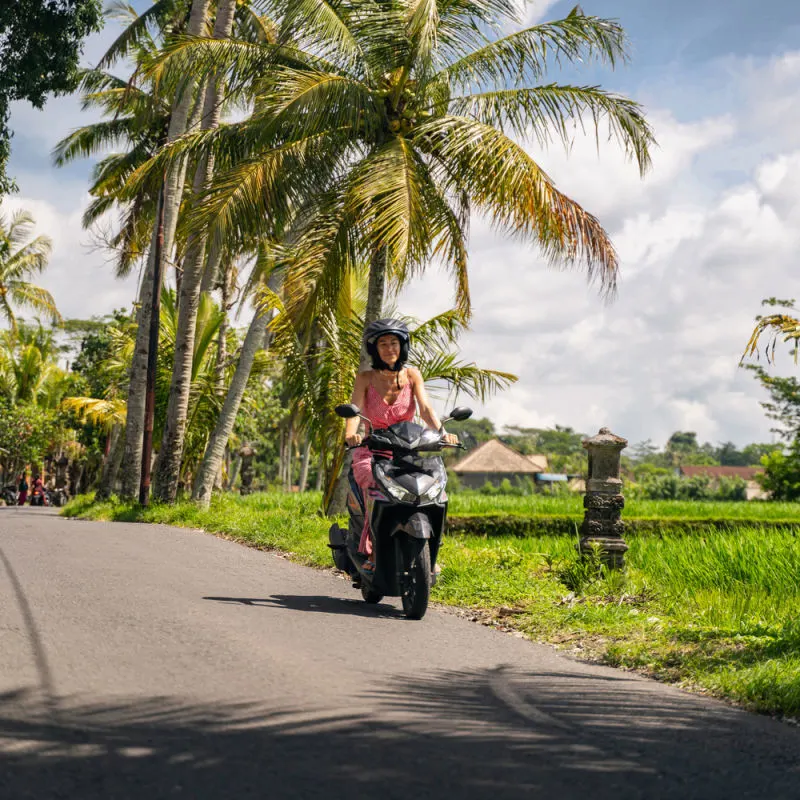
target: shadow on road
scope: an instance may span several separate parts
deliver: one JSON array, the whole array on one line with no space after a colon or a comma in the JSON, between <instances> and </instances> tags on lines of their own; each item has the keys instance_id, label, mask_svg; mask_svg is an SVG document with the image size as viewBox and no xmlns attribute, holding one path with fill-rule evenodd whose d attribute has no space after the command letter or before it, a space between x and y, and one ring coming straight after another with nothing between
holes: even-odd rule
<instances>
[{"instance_id":1,"label":"shadow on road","mask_svg":"<svg viewBox=\"0 0 800 800\"><path fill-rule=\"evenodd\" d=\"M192 704L169 696L101 704L63 698L57 723L33 698L19 692L0 696L0 796L6 800L72 798L87 800L114 798L317 798L456 799L552 798L556 800L688 799L797 798L799 735L787 727L675 695L655 699L644 683L624 677L596 681L567 673L526 673L499 669L480 672L442 672L430 675L398 675L386 685L365 692L364 703L376 708L371 713L265 709L259 702Z\"/></svg>"},{"instance_id":2,"label":"shadow on road","mask_svg":"<svg viewBox=\"0 0 800 800\"><path fill-rule=\"evenodd\" d=\"M337 598L329 596L284 595L278 594L265 598L205 597L201 599L219 602L252 606L261 606L273 608L284 608L290 610L369 617L382 616L391 616L405 619L401 611L392 605L384 604L367 605L362 600Z\"/></svg>"}]
</instances>

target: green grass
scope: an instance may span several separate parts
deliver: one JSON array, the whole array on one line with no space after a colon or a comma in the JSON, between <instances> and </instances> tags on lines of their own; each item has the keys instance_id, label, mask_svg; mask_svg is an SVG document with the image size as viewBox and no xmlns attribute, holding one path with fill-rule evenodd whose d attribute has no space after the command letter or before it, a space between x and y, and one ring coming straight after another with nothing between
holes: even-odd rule
<instances>
[{"instance_id":1,"label":"green grass","mask_svg":"<svg viewBox=\"0 0 800 800\"><path fill-rule=\"evenodd\" d=\"M626 498L625 517L646 519L665 518L770 520L796 520L800 524L800 503L746 502L706 502L635 500ZM484 495L478 492L458 491L450 494L450 513L457 516L476 515L567 516L579 517L583 515L582 494L552 495L541 494L525 496L501 495Z\"/></svg>"},{"instance_id":2,"label":"green grass","mask_svg":"<svg viewBox=\"0 0 800 800\"><path fill-rule=\"evenodd\" d=\"M449 536L440 555L444 568L433 593L438 602L472 608L483 620L571 650L580 656L627 668L729 699L754 710L790 716L800 716L800 545L794 531L746 524L729 531L709 531L701 535L631 536L625 573L604 571L595 563L578 561L575 552L575 539L568 536ZM231 495L216 497L209 512L185 503L142 510L118 503L91 504L91 498L78 498L65 509L66 515L105 519L137 520L203 528L255 546L281 549L303 564L330 567L326 520L317 515L319 495L288 495L275 493L239 498ZM565 503L572 498L545 498L549 503ZM552 504L545 513L556 513Z\"/></svg>"}]
</instances>

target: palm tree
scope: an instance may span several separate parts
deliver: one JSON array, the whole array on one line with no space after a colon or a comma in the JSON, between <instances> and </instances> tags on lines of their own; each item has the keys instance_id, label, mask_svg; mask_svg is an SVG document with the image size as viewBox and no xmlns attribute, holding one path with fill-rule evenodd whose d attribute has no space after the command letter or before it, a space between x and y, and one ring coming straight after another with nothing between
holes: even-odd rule
<instances>
[{"instance_id":1,"label":"palm tree","mask_svg":"<svg viewBox=\"0 0 800 800\"><path fill-rule=\"evenodd\" d=\"M282 219L306 222L291 264L311 293L332 302L358 263L370 263L365 325L382 315L387 278L396 289L436 257L454 272L458 308L466 320L469 314L466 231L472 211L483 213L499 228L538 245L553 263L580 264L605 293L614 290L618 266L615 250L598 220L561 192L516 139L533 140L541 148L556 140L571 143L570 124L599 131L602 120L644 174L649 165L653 135L638 103L596 87L542 83L549 62L601 60L613 66L627 58L625 32L614 22L586 15L577 7L564 19L495 37L492 31L519 22L513 4L484 0L454 2L344 0L334 5L323 0L274 0L269 7L278 24L278 43L256 46L240 42L184 41L169 49L162 63L218 69L224 64L244 82L257 82L257 110L248 120L205 135L187 136L161 154L165 163L192 150L212 149L232 166L219 176L194 220L223 236L229 231L258 233ZM320 305L300 297L309 313L316 313Z\"/></svg>"},{"instance_id":2,"label":"palm tree","mask_svg":"<svg viewBox=\"0 0 800 800\"><path fill-rule=\"evenodd\" d=\"M163 266L171 257L183 193L187 164L186 160L180 160L164 173L159 206L164 210L153 229L146 267L142 281L136 345L132 362L128 396L123 465L122 497L132 498L137 495L140 483L145 421L145 401L149 344L148 338L154 293L160 291L160 286L154 287L155 276L164 274ZM195 73L185 73L173 96L167 140L172 141L185 134L189 127L191 110L198 85ZM193 0L185 32L194 36L204 33L210 0Z\"/></svg>"},{"instance_id":3,"label":"palm tree","mask_svg":"<svg viewBox=\"0 0 800 800\"><path fill-rule=\"evenodd\" d=\"M187 152L213 152L222 168L193 220L217 236L275 234L276 227L306 223L291 266L315 295L331 299L359 262L371 264L365 323L381 314L387 276L395 287L422 270L432 257L446 263L456 276L458 305L465 317L469 310L465 227L473 209L486 215L499 227L539 245L554 262L581 263L606 292L614 289L617 269L616 252L598 221L561 192L514 138L534 138L543 146L555 139L570 143L568 121L598 129L602 119L643 171L648 167L652 133L637 103L598 88L540 83L550 57L572 61L599 59L614 65L627 56L624 32L614 23L574 11L564 20L531 27L496 39L486 34L493 26L516 21L512 5L491 0L433 2L346 0L335 5L319 0L275 0L268 5L278 23L276 44L187 37L168 46L155 68L180 73L229 71L231 91L250 86L257 99L254 114L243 122L180 137L132 180L185 159Z\"/></svg>"},{"instance_id":4,"label":"palm tree","mask_svg":"<svg viewBox=\"0 0 800 800\"><path fill-rule=\"evenodd\" d=\"M261 293L252 319L240 348L234 371L195 479L192 495L201 505L208 507L215 481L220 472L225 452L255 364L259 354L267 348L269 343L268 327L273 315L273 309L269 304L269 300L277 290L282 277L271 256L269 249L262 243L250 282L250 289Z\"/></svg>"},{"instance_id":5,"label":"palm tree","mask_svg":"<svg viewBox=\"0 0 800 800\"><path fill-rule=\"evenodd\" d=\"M52 330L44 328L38 321L35 326L22 323L0 334L0 395L13 404L23 404L50 409L56 409L71 387L72 379L57 363L58 349Z\"/></svg>"},{"instance_id":6,"label":"palm tree","mask_svg":"<svg viewBox=\"0 0 800 800\"><path fill-rule=\"evenodd\" d=\"M29 281L33 275L43 272L47 265L52 246L51 240L44 235L31 239L35 222L30 212L19 210L9 218L0 213L0 315L14 329L18 326L13 307L27 308L44 314L54 322L60 322L61 318L51 293Z\"/></svg>"},{"instance_id":7,"label":"palm tree","mask_svg":"<svg viewBox=\"0 0 800 800\"><path fill-rule=\"evenodd\" d=\"M312 315L284 300L302 293L294 283L288 281L283 290L283 297L265 287L260 293L262 305L278 312L271 324L274 352L284 361L283 378L292 399L292 427L295 433L305 435L323 457L329 456L327 499L333 491L342 466L342 450L338 445L343 435L343 421L331 413L331 408L348 401L360 362L361 336L367 293L367 269L360 274L340 287L341 292L335 303L320 303ZM454 309L422 322L406 316L412 338L412 348L409 363L419 369L426 383L485 402L489 396L515 382L517 376L462 362L453 350L466 326L462 313ZM394 309L390 309L390 316L403 317Z\"/></svg>"},{"instance_id":8,"label":"palm tree","mask_svg":"<svg viewBox=\"0 0 800 800\"><path fill-rule=\"evenodd\" d=\"M561 192L517 139L532 140L541 148L558 139L569 146L572 128L592 128L599 134L602 122L643 172L649 167L653 135L638 103L595 86L576 86L541 82L550 63L599 60L614 66L628 57L624 30L615 22L586 15L577 7L566 18L495 37L493 31L518 23L516 4L487 0L396 0L378 3L371 0L272 0L269 7L278 23L278 44L255 45L238 41L184 40L169 48L161 62L175 68L217 70L225 64L235 78L258 84L258 110L248 119L208 135L186 136L161 155L166 163L190 150L211 148L233 166L217 179L195 221L219 231L263 230L277 218L287 218L312 195L316 200L295 265L332 297L356 260L370 263L370 285L365 324L381 314L387 276L395 287L419 273L433 257L450 267L456 279L458 308L469 313L466 230L472 211L485 215L500 229L538 245L554 263L581 265L606 293L615 288L618 264L614 248L598 220Z\"/></svg>"},{"instance_id":9,"label":"palm tree","mask_svg":"<svg viewBox=\"0 0 800 800\"><path fill-rule=\"evenodd\" d=\"M119 208L121 215L119 228L106 238L106 245L115 252L116 275L124 278L146 252L155 218L160 179L150 180L131 200L123 199L121 192L130 174L154 155L167 140L170 109L169 104L155 93L152 83L141 81L137 83L100 70L85 70L81 75L82 106L84 110L99 109L104 112L105 119L76 129L58 143L52 152L56 166L63 166L79 158L96 156L109 148L123 146L121 151L105 155L95 166L89 191L93 198L83 216L83 228L90 228L114 208ZM143 44L139 57L148 51Z\"/></svg>"},{"instance_id":10,"label":"palm tree","mask_svg":"<svg viewBox=\"0 0 800 800\"><path fill-rule=\"evenodd\" d=\"M188 410L191 385L192 358L206 254L207 239L203 232L194 232L190 235L180 283L179 318L167 416L155 480L155 497L166 502L174 502L177 493L181 463L183 459L188 418ZM201 120L201 131L215 130L219 123L225 88L221 76L213 75L207 82ZM227 40L233 29L236 0L219 0L213 32L214 39ZM206 152L199 157L193 180L193 195L198 198L210 185L214 172L214 154Z\"/></svg>"}]
</instances>

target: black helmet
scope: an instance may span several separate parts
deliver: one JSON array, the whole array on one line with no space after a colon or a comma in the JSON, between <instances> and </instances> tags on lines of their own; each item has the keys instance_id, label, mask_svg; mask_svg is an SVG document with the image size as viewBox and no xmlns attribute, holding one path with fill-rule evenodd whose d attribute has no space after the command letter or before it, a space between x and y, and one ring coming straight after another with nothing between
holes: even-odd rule
<instances>
[{"instance_id":1,"label":"black helmet","mask_svg":"<svg viewBox=\"0 0 800 800\"><path fill-rule=\"evenodd\" d=\"M408 328L404 322L394 319L381 319L368 324L364 334L364 341L366 350L372 361L372 369L392 369L399 372L409 358L410 336ZM377 342L380 337L389 334L396 335L400 342L400 355L395 365L391 368L380 359L377 349Z\"/></svg>"}]
</instances>

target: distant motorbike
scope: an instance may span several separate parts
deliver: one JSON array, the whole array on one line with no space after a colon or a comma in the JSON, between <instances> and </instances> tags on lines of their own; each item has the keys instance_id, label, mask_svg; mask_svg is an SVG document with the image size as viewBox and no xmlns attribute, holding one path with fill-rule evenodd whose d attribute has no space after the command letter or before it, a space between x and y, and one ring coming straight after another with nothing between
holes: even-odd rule
<instances>
[{"instance_id":1,"label":"distant motorbike","mask_svg":"<svg viewBox=\"0 0 800 800\"><path fill-rule=\"evenodd\" d=\"M50 505L47 490L42 487L35 487L31 490L29 502L31 506L46 506Z\"/></svg>"},{"instance_id":2,"label":"distant motorbike","mask_svg":"<svg viewBox=\"0 0 800 800\"><path fill-rule=\"evenodd\" d=\"M15 484L8 484L2 488L1 496L6 506L16 506L18 501L18 492Z\"/></svg>"},{"instance_id":3,"label":"distant motorbike","mask_svg":"<svg viewBox=\"0 0 800 800\"><path fill-rule=\"evenodd\" d=\"M447 447L462 447L445 443L442 434L412 422L400 422L385 429L371 430L361 444L374 452L373 473L376 485L372 498L370 525L374 538L374 573L362 569L367 557L357 551L368 507L351 470L349 474L350 490L347 501L350 520L346 530L334 523L329 530L329 543L335 565L354 579L354 588L360 588L365 603L376 604L386 596L401 596L404 614L410 619L421 619L426 612L447 514L446 471L440 456L424 457L420 453L437 453ZM358 406L349 404L335 407L336 414L345 418L361 416ZM467 419L473 414L470 408L455 408L445 421Z\"/></svg>"},{"instance_id":4,"label":"distant motorbike","mask_svg":"<svg viewBox=\"0 0 800 800\"><path fill-rule=\"evenodd\" d=\"M56 488L58 489L47 490L48 504L55 507L61 507L66 505L69 500L69 494L65 488Z\"/></svg>"}]
</instances>

